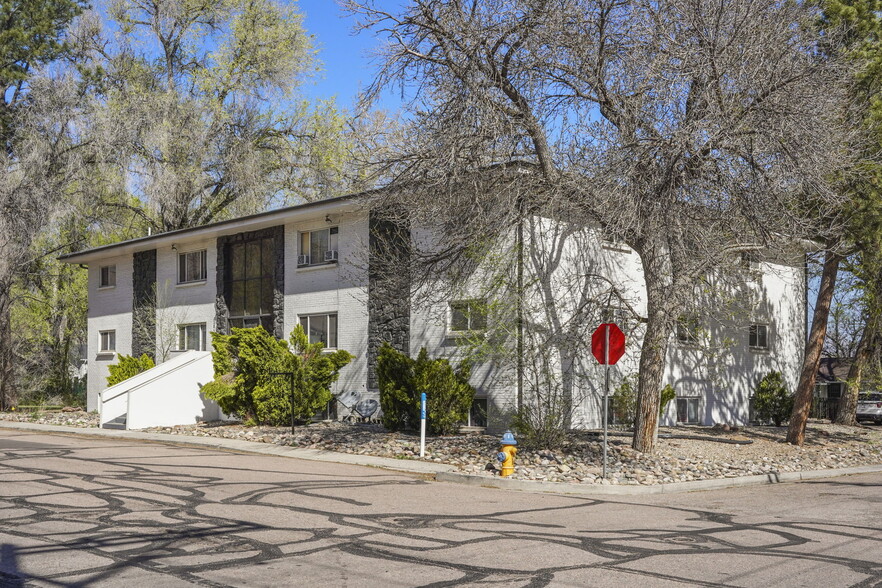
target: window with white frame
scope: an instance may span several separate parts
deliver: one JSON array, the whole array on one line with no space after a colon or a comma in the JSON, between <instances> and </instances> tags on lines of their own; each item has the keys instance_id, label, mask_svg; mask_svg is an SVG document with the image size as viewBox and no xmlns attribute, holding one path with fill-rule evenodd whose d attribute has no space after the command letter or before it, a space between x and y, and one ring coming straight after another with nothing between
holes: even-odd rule
<instances>
[{"instance_id":1,"label":"window with white frame","mask_svg":"<svg viewBox=\"0 0 882 588\"><path fill-rule=\"evenodd\" d=\"M178 350L182 351L187 350L206 351L206 323L199 323L197 324L187 324L178 326L179 333L178 344Z\"/></svg>"},{"instance_id":2,"label":"window with white frame","mask_svg":"<svg viewBox=\"0 0 882 588\"><path fill-rule=\"evenodd\" d=\"M204 250L181 253L178 256L178 284L206 281L207 277L207 251Z\"/></svg>"},{"instance_id":3,"label":"window with white frame","mask_svg":"<svg viewBox=\"0 0 882 588\"><path fill-rule=\"evenodd\" d=\"M678 342L683 345L696 345L699 341L699 323L697 317L686 316L682 316L677 320L676 331L676 337Z\"/></svg>"},{"instance_id":4,"label":"window with white frame","mask_svg":"<svg viewBox=\"0 0 882 588\"><path fill-rule=\"evenodd\" d=\"M326 314L319 314L301 315L299 320L305 331L311 344L319 342L323 343L325 348L334 349L337 347L337 313L328 313Z\"/></svg>"},{"instance_id":5,"label":"window with white frame","mask_svg":"<svg viewBox=\"0 0 882 588\"><path fill-rule=\"evenodd\" d=\"M301 232L299 242L298 267L331 263L336 263L338 259L338 227L331 227L323 229Z\"/></svg>"},{"instance_id":6,"label":"window with white frame","mask_svg":"<svg viewBox=\"0 0 882 588\"><path fill-rule=\"evenodd\" d=\"M116 265L109 265L107 266L101 266L99 270L99 288L111 288L116 286Z\"/></svg>"},{"instance_id":7,"label":"window with white frame","mask_svg":"<svg viewBox=\"0 0 882 588\"><path fill-rule=\"evenodd\" d=\"M768 325L762 324L753 324L749 326L749 348L756 350L768 350Z\"/></svg>"},{"instance_id":8,"label":"window with white frame","mask_svg":"<svg viewBox=\"0 0 882 588\"><path fill-rule=\"evenodd\" d=\"M111 353L116 351L116 343L115 330L109 330L105 331L99 331L99 353Z\"/></svg>"},{"instance_id":9,"label":"window with white frame","mask_svg":"<svg viewBox=\"0 0 882 588\"><path fill-rule=\"evenodd\" d=\"M449 331L455 333L463 333L471 331L479 331L487 328L487 305L485 300L472 299L474 300L463 300L451 302L449 306Z\"/></svg>"},{"instance_id":10,"label":"window with white frame","mask_svg":"<svg viewBox=\"0 0 882 588\"><path fill-rule=\"evenodd\" d=\"M677 422L687 424L699 424L699 418L700 398L696 397L678 397L676 400L677 415L676 413Z\"/></svg>"}]
</instances>

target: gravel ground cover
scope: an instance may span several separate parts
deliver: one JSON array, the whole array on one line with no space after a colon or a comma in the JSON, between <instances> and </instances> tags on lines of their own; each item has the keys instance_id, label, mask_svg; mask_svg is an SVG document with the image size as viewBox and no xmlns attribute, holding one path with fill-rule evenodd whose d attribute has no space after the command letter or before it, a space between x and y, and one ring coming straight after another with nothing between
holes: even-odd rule
<instances>
[{"instance_id":1,"label":"gravel ground cover","mask_svg":"<svg viewBox=\"0 0 882 588\"><path fill-rule=\"evenodd\" d=\"M705 427L661 428L657 452L653 455L640 454L629 447L631 435L623 433L611 435L608 457L610 479L601 479L602 447L599 435L589 432L574 432L565 448L555 452L519 449L514 479L584 484L655 484L806 470L816 470L882 464L882 427L850 427L814 422L808 425L806 442L802 448L784 443L786 427L747 427L734 431ZM347 453L406 459L419 459L419 436L405 433L389 433L379 425L332 422L297 427L292 434L290 427L245 427L240 424L216 423L146 429L151 432L208 437L218 437ZM456 436L427 439L427 460L454 465L463 473L490 476L498 475L498 464L494 457L499 447L499 436L470 433ZM98 427L98 414L79 411L50 413L0 413L0 419L82 427ZM699 436L703 439L668 438L677 435Z\"/></svg>"},{"instance_id":2,"label":"gravel ground cover","mask_svg":"<svg viewBox=\"0 0 882 588\"><path fill-rule=\"evenodd\" d=\"M99 416L97 412L93 412L89 413L79 409L66 409L65 411L41 412L0 412L0 420L52 425L59 425L86 428L97 428L99 424Z\"/></svg>"},{"instance_id":3,"label":"gravel ground cover","mask_svg":"<svg viewBox=\"0 0 882 588\"><path fill-rule=\"evenodd\" d=\"M607 482L601 479L602 447L599 435L587 432L574 432L566 448L556 452L519 449L514 479L587 484L655 484L793 471L851 467L862 465L882 465L882 427L845 427L833 424L810 423L804 447L795 447L784 442L786 427L747 427L734 432L705 427L684 427L660 430L660 435L697 435L706 439L660 438L657 453L649 456L630 449L630 433L611 437L608 458L610 476ZM191 426L149 429L156 432L187 435L213 436L348 453L407 459L419 459L419 436L410 434L386 432L381 426L372 424L321 423L296 428L292 435L290 427L245 427L238 425L208 423ZM427 460L454 465L463 473L491 476L498 475L498 463L494 458L501 437L473 433L441 438L427 438ZM742 446L724 441L752 442Z\"/></svg>"}]
</instances>

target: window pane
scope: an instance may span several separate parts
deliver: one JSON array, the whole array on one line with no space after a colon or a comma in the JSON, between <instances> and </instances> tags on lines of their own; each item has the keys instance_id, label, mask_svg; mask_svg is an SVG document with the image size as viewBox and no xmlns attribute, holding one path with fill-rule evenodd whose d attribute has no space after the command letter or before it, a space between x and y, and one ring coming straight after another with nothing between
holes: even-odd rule
<instances>
[{"instance_id":1,"label":"window pane","mask_svg":"<svg viewBox=\"0 0 882 588\"><path fill-rule=\"evenodd\" d=\"M767 338L767 326L763 325L759 325L757 331L757 346L765 349L768 345Z\"/></svg>"},{"instance_id":2,"label":"window pane","mask_svg":"<svg viewBox=\"0 0 882 588\"><path fill-rule=\"evenodd\" d=\"M750 325L749 330L749 346L754 347L757 345L757 325Z\"/></svg>"},{"instance_id":3,"label":"window pane","mask_svg":"<svg viewBox=\"0 0 882 588\"><path fill-rule=\"evenodd\" d=\"M207 279L207 252L208 251L204 250L200 252L200 266L201 270L200 279Z\"/></svg>"},{"instance_id":4,"label":"window pane","mask_svg":"<svg viewBox=\"0 0 882 588\"><path fill-rule=\"evenodd\" d=\"M311 263L322 263L324 260L324 253L328 250L329 240L329 233L327 229L319 231L314 231L310 234L311 246L310 252L311 258Z\"/></svg>"},{"instance_id":5,"label":"window pane","mask_svg":"<svg viewBox=\"0 0 882 588\"><path fill-rule=\"evenodd\" d=\"M245 283L245 309L244 314L251 316L261 314L260 310L261 296L261 280L247 280Z\"/></svg>"},{"instance_id":6,"label":"window pane","mask_svg":"<svg viewBox=\"0 0 882 588\"><path fill-rule=\"evenodd\" d=\"M246 244L246 277L251 278L261 277L261 247L260 242L254 241Z\"/></svg>"},{"instance_id":7,"label":"window pane","mask_svg":"<svg viewBox=\"0 0 882 588\"><path fill-rule=\"evenodd\" d=\"M273 279L266 277L261 282L261 314L271 314L273 310L273 300L274 296Z\"/></svg>"},{"instance_id":8,"label":"window pane","mask_svg":"<svg viewBox=\"0 0 882 588\"><path fill-rule=\"evenodd\" d=\"M467 313L468 307L467 303L456 302L458 303L451 303L451 331L463 331L468 330L468 318Z\"/></svg>"},{"instance_id":9,"label":"window pane","mask_svg":"<svg viewBox=\"0 0 882 588\"><path fill-rule=\"evenodd\" d=\"M687 405L688 407L688 422L693 423L698 422L698 399L688 399Z\"/></svg>"},{"instance_id":10,"label":"window pane","mask_svg":"<svg viewBox=\"0 0 882 588\"><path fill-rule=\"evenodd\" d=\"M686 422L687 418L687 399L683 398L679 398L676 400L677 414L677 422Z\"/></svg>"},{"instance_id":11,"label":"window pane","mask_svg":"<svg viewBox=\"0 0 882 588\"><path fill-rule=\"evenodd\" d=\"M273 276L274 274L275 257L274 252L274 239L264 239L261 244L262 250L261 257L262 255L262 276Z\"/></svg>"},{"instance_id":12,"label":"window pane","mask_svg":"<svg viewBox=\"0 0 882 588\"><path fill-rule=\"evenodd\" d=\"M311 316L309 324L309 342L312 343L321 342L327 346L328 341L327 337L328 333L327 328L327 316Z\"/></svg>"},{"instance_id":13,"label":"window pane","mask_svg":"<svg viewBox=\"0 0 882 588\"><path fill-rule=\"evenodd\" d=\"M300 318L300 324L303 328L304 332L308 335L309 335L309 317L305 316L301 317Z\"/></svg>"},{"instance_id":14,"label":"window pane","mask_svg":"<svg viewBox=\"0 0 882 588\"><path fill-rule=\"evenodd\" d=\"M310 233L306 232L302 232L300 235L300 244L299 255L309 255L310 249Z\"/></svg>"},{"instance_id":15,"label":"window pane","mask_svg":"<svg viewBox=\"0 0 882 588\"><path fill-rule=\"evenodd\" d=\"M328 315L328 339L327 346L330 348L337 348L337 314Z\"/></svg>"},{"instance_id":16,"label":"window pane","mask_svg":"<svg viewBox=\"0 0 882 588\"><path fill-rule=\"evenodd\" d=\"M245 277L245 263L244 254L245 252L243 244L236 244L231 246L231 264L230 275L233 280L242 279Z\"/></svg>"},{"instance_id":17,"label":"window pane","mask_svg":"<svg viewBox=\"0 0 882 588\"><path fill-rule=\"evenodd\" d=\"M245 281L236 281L232 283L232 287L230 307L230 315L235 316L242 316L245 312Z\"/></svg>"},{"instance_id":18,"label":"window pane","mask_svg":"<svg viewBox=\"0 0 882 588\"><path fill-rule=\"evenodd\" d=\"M178 281L183 282L187 281L187 272L186 255L181 253L178 257L179 261L178 276Z\"/></svg>"},{"instance_id":19,"label":"window pane","mask_svg":"<svg viewBox=\"0 0 882 588\"><path fill-rule=\"evenodd\" d=\"M470 328L474 330L486 329L486 309L483 301L475 301L469 305L469 309L470 313L469 318Z\"/></svg>"}]
</instances>

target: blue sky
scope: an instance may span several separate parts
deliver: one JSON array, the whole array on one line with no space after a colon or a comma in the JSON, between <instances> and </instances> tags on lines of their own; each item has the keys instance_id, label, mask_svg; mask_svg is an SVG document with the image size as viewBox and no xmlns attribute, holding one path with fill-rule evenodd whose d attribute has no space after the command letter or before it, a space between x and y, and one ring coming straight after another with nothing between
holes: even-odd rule
<instances>
[{"instance_id":1,"label":"blue sky","mask_svg":"<svg viewBox=\"0 0 882 588\"><path fill-rule=\"evenodd\" d=\"M305 14L305 29L316 37L316 43L320 51L318 57L323 62L324 70L313 85L308 85L302 89L309 97L322 98L337 97L338 104L344 108L352 105L359 90L369 85L372 80L376 65L371 63L369 53L379 42L370 32L363 32L355 36L352 31L355 20L351 16L345 15L334 0L298 0L299 11ZM404 0L382 0L376 4L393 7L404 4ZM395 108L398 100L390 96L381 102L385 108Z\"/></svg>"}]
</instances>

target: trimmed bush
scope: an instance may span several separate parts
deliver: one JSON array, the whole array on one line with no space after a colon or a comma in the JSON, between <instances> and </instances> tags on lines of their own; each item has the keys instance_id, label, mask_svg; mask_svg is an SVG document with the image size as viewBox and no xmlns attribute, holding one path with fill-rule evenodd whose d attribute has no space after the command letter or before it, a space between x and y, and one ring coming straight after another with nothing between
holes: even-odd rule
<instances>
[{"instance_id":1,"label":"trimmed bush","mask_svg":"<svg viewBox=\"0 0 882 588\"><path fill-rule=\"evenodd\" d=\"M154 361L147 355L143 354L138 358L130 356L117 354L118 364L108 365L109 373L107 380L108 386L113 386L149 369L155 367Z\"/></svg>"},{"instance_id":2,"label":"trimmed bush","mask_svg":"<svg viewBox=\"0 0 882 588\"><path fill-rule=\"evenodd\" d=\"M610 402L613 414L617 423L633 426L636 419L637 403L638 374L634 373L625 377L610 397Z\"/></svg>"},{"instance_id":3,"label":"trimmed bush","mask_svg":"<svg viewBox=\"0 0 882 588\"><path fill-rule=\"evenodd\" d=\"M248 328L233 328L231 336L213 333L215 379L202 387L203 395L217 402L225 413L238 416L248 423L272 425L283 425L291 422L292 410L295 420L307 420L323 409L332 397L329 387L339 378L339 370L350 362L354 356L342 350L324 354L322 343L309 344L302 326L298 325L291 334L290 341L277 340L262 327ZM292 381L294 386L293 405L291 389ZM272 375L282 373L294 375Z\"/></svg>"},{"instance_id":4,"label":"trimmed bush","mask_svg":"<svg viewBox=\"0 0 882 588\"><path fill-rule=\"evenodd\" d=\"M431 434L440 435L455 434L467 419L476 392L468 382L471 366L466 362L461 363L455 370L447 359L429 359L427 350L423 347L415 360L384 343L380 348L377 361L377 373L380 390L380 401L383 412L382 423L388 430L401 430L405 428L415 428L419 423L420 397L424 391L427 396L427 429Z\"/></svg>"},{"instance_id":5,"label":"trimmed bush","mask_svg":"<svg viewBox=\"0 0 882 588\"><path fill-rule=\"evenodd\" d=\"M793 408L793 395L788 391L781 372L774 371L764 376L757 386L754 397L754 408L757 416L764 421L772 421L777 426L781 426L783 422L789 419Z\"/></svg>"}]
</instances>

